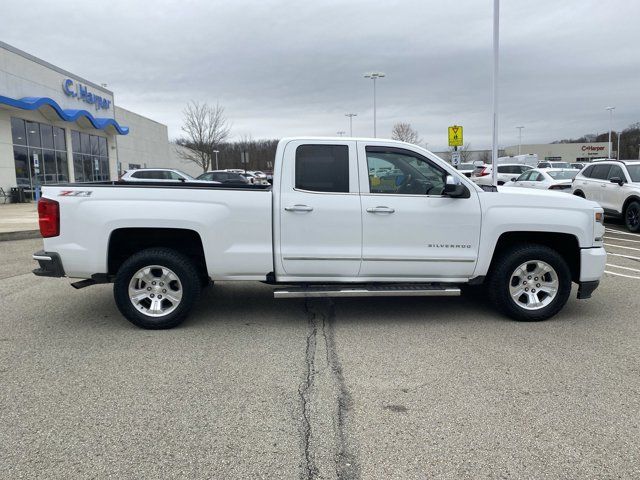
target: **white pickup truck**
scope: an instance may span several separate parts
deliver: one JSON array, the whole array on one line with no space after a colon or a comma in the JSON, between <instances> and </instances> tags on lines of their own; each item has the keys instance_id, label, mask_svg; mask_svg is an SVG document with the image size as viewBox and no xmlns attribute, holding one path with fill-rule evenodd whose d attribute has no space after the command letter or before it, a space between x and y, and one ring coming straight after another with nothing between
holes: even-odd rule
<instances>
[{"instance_id":1,"label":"white pickup truck","mask_svg":"<svg viewBox=\"0 0 640 480\"><path fill-rule=\"evenodd\" d=\"M197 183L92 183L45 186L37 209L45 248L33 256L40 263L35 275L84 279L71 284L77 288L113 281L115 301L123 316L142 328L171 328L183 322L204 288L213 281L259 281L274 285L274 297L459 295L463 285L484 285L491 300L502 313L521 321L545 320L560 311L569 298L572 282L578 283L578 298L590 298L605 268L603 210L596 203L567 194L505 187L479 187L435 155L417 146L388 140L331 138L286 138L278 144L273 185L228 186Z\"/></svg>"}]
</instances>

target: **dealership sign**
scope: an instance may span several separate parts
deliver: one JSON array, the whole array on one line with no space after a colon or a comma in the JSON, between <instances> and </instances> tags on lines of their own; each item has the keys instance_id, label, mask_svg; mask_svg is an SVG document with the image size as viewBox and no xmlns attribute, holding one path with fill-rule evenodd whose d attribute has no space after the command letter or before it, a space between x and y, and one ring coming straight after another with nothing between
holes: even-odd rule
<instances>
[{"instance_id":1,"label":"dealership sign","mask_svg":"<svg viewBox=\"0 0 640 480\"><path fill-rule=\"evenodd\" d=\"M88 90L87 86L80 83L77 83L68 78L63 81L62 87L65 94L70 97L76 98L86 103L94 105L97 111L103 109L108 110L111 105L111 101L96 94Z\"/></svg>"},{"instance_id":2,"label":"dealership sign","mask_svg":"<svg viewBox=\"0 0 640 480\"><path fill-rule=\"evenodd\" d=\"M603 146L599 146L583 145L581 148L582 151L590 151L597 152L604 151L605 147Z\"/></svg>"}]
</instances>

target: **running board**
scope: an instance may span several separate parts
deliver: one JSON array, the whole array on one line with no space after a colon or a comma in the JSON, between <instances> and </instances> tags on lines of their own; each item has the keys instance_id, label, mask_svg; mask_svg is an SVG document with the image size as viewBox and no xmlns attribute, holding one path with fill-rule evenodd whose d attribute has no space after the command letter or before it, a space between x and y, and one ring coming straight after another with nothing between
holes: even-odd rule
<instances>
[{"instance_id":1,"label":"running board","mask_svg":"<svg viewBox=\"0 0 640 480\"><path fill-rule=\"evenodd\" d=\"M325 297L361 297L384 296L459 296L461 292L459 287L434 284L370 284L368 285L353 285L349 286L341 285L308 286L296 287L282 288L274 290L274 298L302 298Z\"/></svg>"}]
</instances>

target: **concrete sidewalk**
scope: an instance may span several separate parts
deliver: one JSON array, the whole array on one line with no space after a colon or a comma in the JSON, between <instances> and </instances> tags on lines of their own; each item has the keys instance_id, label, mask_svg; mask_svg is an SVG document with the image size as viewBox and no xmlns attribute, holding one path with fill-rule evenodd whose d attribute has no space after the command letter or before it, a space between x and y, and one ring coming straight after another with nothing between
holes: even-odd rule
<instances>
[{"instance_id":1,"label":"concrete sidewalk","mask_svg":"<svg viewBox=\"0 0 640 480\"><path fill-rule=\"evenodd\" d=\"M0 241L7 240L14 240L39 237L39 230L37 208L37 204L34 202L30 203L6 204L0 204Z\"/></svg>"}]
</instances>

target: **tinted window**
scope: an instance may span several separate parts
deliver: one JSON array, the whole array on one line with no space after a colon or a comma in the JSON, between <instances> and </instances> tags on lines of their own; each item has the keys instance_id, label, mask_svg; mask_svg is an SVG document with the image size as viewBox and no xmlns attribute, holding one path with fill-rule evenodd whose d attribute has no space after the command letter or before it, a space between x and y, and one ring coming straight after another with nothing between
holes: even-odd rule
<instances>
[{"instance_id":1,"label":"tinted window","mask_svg":"<svg viewBox=\"0 0 640 480\"><path fill-rule=\"evenodd\" d=\"M28 141L28 145L32 147L40 147L41 144L40 139L40 124L33 122L26 122L27 137Z\"/></svg>"},{"instance_id":2,"label":"tinted window","mask_svg":"<svg viewBox=\"0 0 640 480\"><path fill-rule=\"evenodd\" d=\"M57 127L53 127L54 144L54 148L57 150L66 151L66 144L65 133L64 129Z\"/></svg>"},{"instance_id":3,"label":"tinted window","mask_svg":"<svg viewBox=\"0 0 640 480\"><path fill-rule=\"evenodd\" d=\"M624 180L626 178L623 172L621 167L617 165L612 165L610 170L608 174L608 179L610 179L614 177L617 177Z\"/></svg>"},{"instance_id":4,"label":"tinted window","mask_svg":"<svg viewBox=\"0 0 640 480\"><path fill-rule=\"evenodd\" d=\"M295 187L298 189L321 192L336 192L345 193L349 191L349 158L348 145L301 145L296 150L295 173Z\"/></svg>"},{"instance_id":5,"label":"tinted window","mask_svg":"<svg viewBox=\"0 0 640 480\"><path fill-rule=\"evenodd\" d=\"M627 165L627 170L631 178L632 183L633 182L640 182L640 165Z\"/></svg>"},{"instance_id":6,"label":"tinted window","mask_svg":"<svg viewBox=\"0 0 640 480\"><path fill-rule=\"evenodd\" d=\"M409 151L393 150L388 151L372 148L367 148L367 160L369 172L369 185L371 193L410 194L421 195L443 195L446 173L426 159Z\"/></svg>"},{"instance_id":7,"label":"tinted window","mask_svg":"<svg viewBox=\"0 0 640 480\"><path fill-rule=\"evenodd\" d=\"M509 165L499 165L498 168L498 173L516 174L520 174L524 171L519 167L521 166Z\"/></svg>"},{"instance_id":8,"label":"tinted window","mask_svg":"<svg viewBox=\"0 0 640 480\"><path fill-rule=\"evenodd\" d=\"M553 179L560 180L568 180L572 179L577 175L578 171L579 170L572 169L574 170L555 171L547 172Z\"/></svg>"},{"instance_id":9,"label":"tinted window","mask_svg":"<svg viewBox=\"0 0 640 480\"><path fill-rule=\"evenodd\" d=\"M531 181L543 181L544 179L544 177L541 173L537 172L532 172L530 178Z\"/></svg>"},{"instance_id":10,"label":"tinted window","mask_svg":"<svg viewBox=\"0 0 640 480\"><path fill-rule=\"evenodd\" d=\"M42 124L40 125L41 131L41 135L42 147L46 149L54 149L53 127L49 125Z\"/></svg>"},{"instance_id":11,"label":"tinted window","mask_svg":"<svg viewBox=\"0 0 640 480\"><path fill-rule=\"evenodd\" d=\"M527 181L530 177L532 172L528 172L530 171L524 173L517 178L517 181Z\"/></svg>"},{"instance_id":12,"label":"tinted window","mask_svg":"<svg viewBox=\"0 0 640 480\"><path fill-rule=\"evenodd\" d=\"M595 167L595 165L591 165L584 169L585 170L581 172L583 176L587 177L591 177L592 174Z\"/></svg>"},{"instance_id":13,"label":"tinted window","mask_svg":"<svg viewBox=\"0 0 640 480\"><path fill-rule=\"evenodd\" d=\"M603 164L601 165L595 165L593 170L591 174L591 178L598 179L602 179L604 180L608 178L608 173L611 167L611 165L607 164Z\"/></svg>"},{"instance_id":14,"label":"tinted window","mask_svg":"<svg viewBox=\"0 0 640 480\"><path fill-rule=\"evenodd\" d=\"M11 124L13 143L20 145L26 145L26 136L25 123L23 120L15 118L11 118Z\"/></svg>"}]
</instances>

